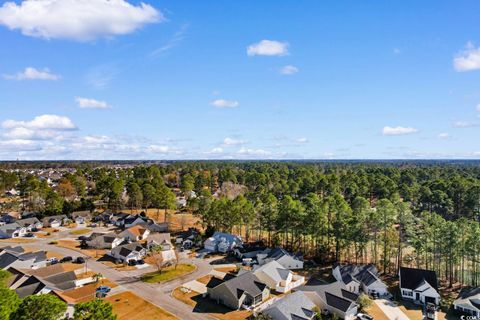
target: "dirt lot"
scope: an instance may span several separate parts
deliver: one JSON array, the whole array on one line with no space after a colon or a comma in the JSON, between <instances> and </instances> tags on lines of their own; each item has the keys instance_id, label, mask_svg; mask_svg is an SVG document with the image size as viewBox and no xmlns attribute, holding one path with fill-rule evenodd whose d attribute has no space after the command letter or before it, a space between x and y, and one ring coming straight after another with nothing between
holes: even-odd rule
<instances>
[{"instance_id":1,"label":"dirt lot","mask_svg":"<svg viewBox=\"0 0 480 320\"><path fill-rule=\"evenodd\" d=\"M124 292L106 298L105 300L112 304L114 313L118 316L118 320L140 320L153 319L172 320L179 319L166 311L144 300L131 292Z\"/></svg>"},{"instance_id":2,"label":"dirt lot","mask_svg":"<svg viewBox=\"0 0 480 320\"><path fill-rule=\"evenodd\" d=\"M198 313L207 313L216 318L222 320L236 320L247 319L252 313L246 310L231 310L224 306L216 304L215 302L210 300L207 298L202 298L200 294L194 291L187 293L182 292L179 287L173 291L172 296L178 300L182 301L184 303L194 307L193 312Z\"/></svg>"}]
</instances>

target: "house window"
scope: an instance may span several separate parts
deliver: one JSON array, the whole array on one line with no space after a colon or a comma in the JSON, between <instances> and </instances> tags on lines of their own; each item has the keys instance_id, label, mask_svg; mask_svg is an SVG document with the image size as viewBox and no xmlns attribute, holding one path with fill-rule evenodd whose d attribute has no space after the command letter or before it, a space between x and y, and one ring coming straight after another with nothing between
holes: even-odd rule
<instances>
[{"instance_id":1,"label":"house window","mask_svg":"<svg viewBox=\"0 0 480 320\"><path fill-rule=\"evenodd\" d=\"M403 293L403 295L411 297L413 296L413 292L404 290Z\"/></svg>"}]
</instances>

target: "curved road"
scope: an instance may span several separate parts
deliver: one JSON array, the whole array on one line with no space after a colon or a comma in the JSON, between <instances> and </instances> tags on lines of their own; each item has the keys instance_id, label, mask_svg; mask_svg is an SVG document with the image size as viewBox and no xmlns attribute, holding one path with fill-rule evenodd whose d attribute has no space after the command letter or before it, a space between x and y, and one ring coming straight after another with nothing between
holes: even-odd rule
<instances>
[{"instance_id":1,"label":"curved road","mask_svg":"<svg viewBox=\"0 0 480 320\"><path fill-rule=\"evenodd\" d=\"M4 241L0 243L8 245L25 245L40 250L53 251L65 256L81 256L87 258L87 267L97 273L101 273L105 277L117 283L120 288L115 288L115 291L130 290L139 296L155 305L164 309L181 319L190 319L194 320L209 319L216 319L206 314L201 314L193 313L193 307L186 304L172 297L171 294L173 290L184 283L198 278L209 273L213 269L208 260L198 259L185 259L185 261L194 264L197 268L194 272L161 284L150 284L140 281L140 275L146 270L124 271L119 271L113 268L108 267L98 261L91 259L80 251L48 244L49 241L63 239L67 236L71 230L59 232L54 238L45 239L36 237L37 241L26 243L19 243ZM70 240L73 238L66 238Z\"/></svg>"}]
</instances>

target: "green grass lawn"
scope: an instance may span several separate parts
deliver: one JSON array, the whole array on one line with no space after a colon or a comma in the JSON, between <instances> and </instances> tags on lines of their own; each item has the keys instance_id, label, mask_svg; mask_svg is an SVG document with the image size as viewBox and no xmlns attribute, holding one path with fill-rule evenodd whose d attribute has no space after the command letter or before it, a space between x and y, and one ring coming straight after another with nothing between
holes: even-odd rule
<instances>
[{"instance_id":1,"label":"green grass lawn","mask_svg":"<svg viewBox=\"0 0 480 320\"><path fill-rule=\"evenodd\" d=\"M174 266L170 266L165 268L160 272L156 272L148 273L142 276L141 281L149 283L156 283L168 281L175 278L191 272L195 270L196 266L189 264L178 264L176 268Z\"/></svg>"}]
</instances>

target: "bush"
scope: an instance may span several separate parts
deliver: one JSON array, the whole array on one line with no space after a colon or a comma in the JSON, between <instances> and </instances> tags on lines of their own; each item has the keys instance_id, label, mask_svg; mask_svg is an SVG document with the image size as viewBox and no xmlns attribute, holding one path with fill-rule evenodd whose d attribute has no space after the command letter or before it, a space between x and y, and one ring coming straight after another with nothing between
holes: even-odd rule
<instances>
[{"instance_id":1,"label":"bush","mask_svg":"<svg viewBox=\"0 0 480 320\"><path fill-rule=\"evenodd\" d=\"M372 305L373 302L372 299L365 294L361 293L359 297L358 296L357 302L359 305L360 312L361 311L363 311Z\"/></svg>"}]
</instances>

